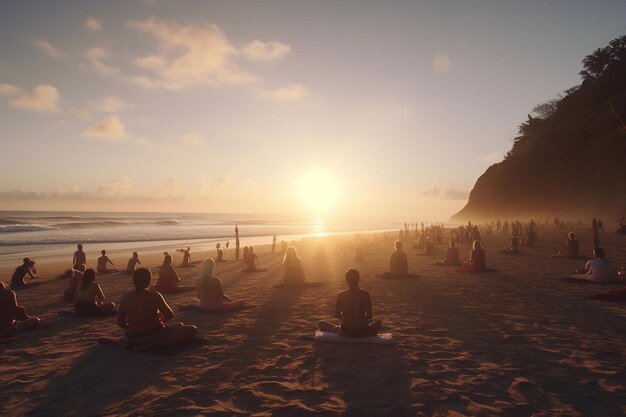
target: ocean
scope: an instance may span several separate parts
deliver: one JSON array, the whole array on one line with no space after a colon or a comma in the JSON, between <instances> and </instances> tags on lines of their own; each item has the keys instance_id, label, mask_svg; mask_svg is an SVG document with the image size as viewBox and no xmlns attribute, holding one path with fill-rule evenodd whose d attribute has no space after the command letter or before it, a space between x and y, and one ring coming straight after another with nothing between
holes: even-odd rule
<instances>
[{"instance_id":1,"label":"ocean","mask_svg":"<svg viewBox=\"0 0 626 417\"><path fill-rule=\"evenodd\" d=\"M77 243L83 244L86 251L97 252L101 250L131 252L138 248L151 251L170 250L177 247L192 246L194 250L213 249L217 242L235 244L235 225L239 228L241 246L266 244L271 243L272 235L277 235L278 240L292 241L308 236L324 234L352 233L360 231L387 230L399 229L401 225L396 222L381 220L346 218L336 218L330 221L320 219L304 220L275 215L246 214L140 213L106 212L46 212L0 211L0 266L18 265L23 257L27 256L40 262L57 258L61 256L69 258L69 264Z\"/></svg>"}]
</instances>

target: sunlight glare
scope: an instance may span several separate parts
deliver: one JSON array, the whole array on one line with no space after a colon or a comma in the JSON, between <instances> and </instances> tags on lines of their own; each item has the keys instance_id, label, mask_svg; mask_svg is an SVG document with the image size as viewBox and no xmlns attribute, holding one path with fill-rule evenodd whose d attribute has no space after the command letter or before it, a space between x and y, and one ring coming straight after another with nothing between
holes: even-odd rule
<instances>
[{"instance_id":1,"label":"sunlight glare","mask_svg":"<svg viewBox=\"0 0 626 417\"><path fill-rule=\"evenodd\" d=\"M323 171L311 171L303 177L296 181L296 189L298 198L305 208L317 214L325 213L332 209L336 204L339 197L339 185L335 178L327 172Z\"/></svg>"}]
</instances>

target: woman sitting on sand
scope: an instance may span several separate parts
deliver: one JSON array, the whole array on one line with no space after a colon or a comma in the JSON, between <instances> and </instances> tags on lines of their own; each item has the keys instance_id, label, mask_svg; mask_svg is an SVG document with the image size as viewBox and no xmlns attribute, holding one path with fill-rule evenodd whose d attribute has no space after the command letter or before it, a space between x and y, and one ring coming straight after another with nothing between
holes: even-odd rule
<instances>
[{"instance_id":1,"label":"woman sitting on sand","mask_svg":"<svg viewBox=\"0 0 626 417\"><path fill-rule=\"evenodd\" d=\"M41 324L41 320L35 317L29 316L24 307L17 305L16 292L6 289L4 282L0 281L0 338L9 337L23 330L29 330L38 328Z\"/></svg>"},{"instance_id":2,"label":"woman sitting on sand","mask_svg":"<svg viewBox=\"0 0 626 417\"><path fill-rule=\"evenodd\" d=\"M284 287L293 287L304 286L305 282L305 276L301 260L298 256L296 248L292 246L289 246L285 254L283 262L284 268Z\"/></svg>"},{"instance_id":3,"label":"woman sitting on sand","mask_svg":"<svg viewBox=\"0 0 626 417\"><path fill-rule=\"evenodd\" d=\"M68 279L68 286L62 297L62 301L75 302L83 275L83 272L77 269L71 268L65 271L64 277Z\"/></svg>"},{"instance_id":4,"label":"woman sitting on sand","mask_svg":"<svg viewBox=\"0 0 626 417\"><path fill-rule=\"evenodd\" d=\"M458 250L455 246L455 241L450 241L449 246L446 250L446 259L443 261L438 262L438 264L443 265L450 265L457 266L459 265L459 261L458 256L459 258Z\"/></svg>"},{"instance_id":5,"label":"woman sitting on sand","mask_svg":"<svg viewBox=\"0 0 626 417\"><path fill-rule=\"evenodd\" d=\"M250 272L254 272L257 271L256 262L258 260L258 256L256 255L255 250L253 246L249 246L248 249L247 255L244 259L244 260L246 264L246 271Z\"/></svg>"},{"instance_id":6,"label":"woman sitting on sand","mask_svg":"<svg viewBox=\"0 0 626 417\"><path fill-rule=\"evenodd\" d=\"M148 349L181 344L189 341L194 338L197 332L197 327L177 322L166 325L164 323L173 320L174 313L161 294L154 291L148 290L152 276L148 269L140 268L133 273L133 281L135 290L124 295L117 316L117 325L126 331L126 336L125 340L128 345L136 349Z\"/></svg>"},{"instance_id":7,"label":"woman sitting on sand","mask_svg":"<svg viewBox=\"0 0 626 417\"><path fill-rule=\"evenodd\" d=\"M215 264L214 260L210 258L203 263L203 269L201 277L197 279L196 286L197 294L201 308L210 311L228 311L237 310L243 308L245 304L244 300L237 300L233 301L230 297L224 294L220 279L212 275Z\"/></svg>"},{"instance_id":8,"label":"woman sitting on sand","mask_svg":"<svg viewBox=\"0 0 626 417\"><path fill-rule=\"evenodd\" d=\"M390 255L389 266L389 271L382 274L382 278L402 278L408 276L408 259L406 254L402 250L402 241L396 239L394 246L396 250Z\"/></svg>"},{"instance_id":9,"label":"woman sitting on sand","mask_svg":"<svg viewBox=\"0 0 626 417\"><path fill-rule=\"evenodd\" d=\"M579 242L576 240L576 236L574 232L568 232L568 239L566 242L564 251L559 251L559 255L561 256L573 258L579 258Z\"/></svg>"},{"instance_id":10,"label":"woman sitting on sand","mask_svg":"<svg viewBox=\"0 0 626 417\"><path fill-rule=\"evenodd\" d=\"M102 250L101 253L102 256L98 258L97 263L97 270L99 274L107 274L111 273L118 272L118 269L114 268L112 269L108 269L107 267L108 263L109 263L114 266L115 265L111 259L106 255L106 250Z\"/></svg>"},{"instance_id":11,"label":"woman sitting on sand","mask_svg":"<svg viewBox=\"0 0 626 417\"><path fill-rule=\"evenodd\" d=\"M159 272L159 276L157 282L152 289L155 291L164 292L175 292L181 280L174 269L171 265L172 261L172 256L168 254L169 255L165 255L163 263L160 268Z\"/></svg>"},{"instance_id":12,"label":"woman sitting on sand","mask_svg":"<svg viewBox=\"0 0 626 417\"><path fill-rule=\"evenodd\" d=\"M456 270L462 272L478 272L486 270L486 256L484 251L479 240L475 240L471 251L469 261L463 263L462 267Z\"/></svg>"},{"instance_id":13,"label":"woman sitting on sand","mask_svg":"<svg viewBox=\"0 0 626 417\"><path fill-rule=\"evenodd\" d=\"M94 317L105 315L114 311L116 305L112 302L104 302L105 298L104 294L99 284L94 282L96 277L95 271L92 269L87 269L83 274L81 286L78 290L75 306L75 310L79 316Z\"/></svg>"},{"instance_id":14,"label":"woman sitting on sand","mask_svg":"<svg viewBox=\"0 0 626 417\"><path fill-rule=\"evenodd\" d=\"M129 259L126 270L126 273L131 274L133 274L136 268L137 264L141 265L141 263L138 257L138 253L133 251L132 258Z\"/></svg>"},{"instance_id":15,"label":"woman sitting on sand","mask_svg":"<svg viewBox=\"0 0 626 417\"><path fill-rule=\"evenodd\" d=\"M570 276L571 279L589 281L595 283L614 283L619 282L619 277L616 269L609 261L605 259L605 252L603 248L598 247L598 248L593 249L594 259L588 261L586 264L584 269L576 272L582 273L582 276L578 275Z\"/></svg>"}]
</instances>

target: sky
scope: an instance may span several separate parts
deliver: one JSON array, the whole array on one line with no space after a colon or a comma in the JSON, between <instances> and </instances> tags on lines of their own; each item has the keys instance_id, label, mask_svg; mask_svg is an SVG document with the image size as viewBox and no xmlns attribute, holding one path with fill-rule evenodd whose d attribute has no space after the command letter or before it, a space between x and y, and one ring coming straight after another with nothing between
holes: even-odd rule
<instances>
[{"instance_id":1,"label":"sky","mask_svg":"<svg viewBox=\"0 0 626 417\"><path fill-rule=\"evenodd\" d=\"M169 0L40 2L0 0L0 210L53 210L272 213L403 217L444 220L463 207L475 180L492 164L501 161L530 109L580 82L581 59L626 32L626 2L622 0L482 1L207 1Z\"/></svg>"}]
</instances>

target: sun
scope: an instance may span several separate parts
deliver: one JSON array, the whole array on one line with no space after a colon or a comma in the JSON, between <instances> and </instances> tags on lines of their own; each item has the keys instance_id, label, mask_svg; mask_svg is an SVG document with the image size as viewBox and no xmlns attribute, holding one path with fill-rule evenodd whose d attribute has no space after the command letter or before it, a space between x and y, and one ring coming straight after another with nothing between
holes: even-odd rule
<instances>
[{"instance_id":1,"label":"sun","mask_svg":"<svg viewBox=\"0 0 626 417\"><path fill-rule=\"evenodd\" d=\"M339 186L338 182L330 173L323 171L312 171L296 181L296 188L297 196L299 200L305 208L317 214L323 214L334 208L340 195Z\"/></svg>"}]
</instances>

